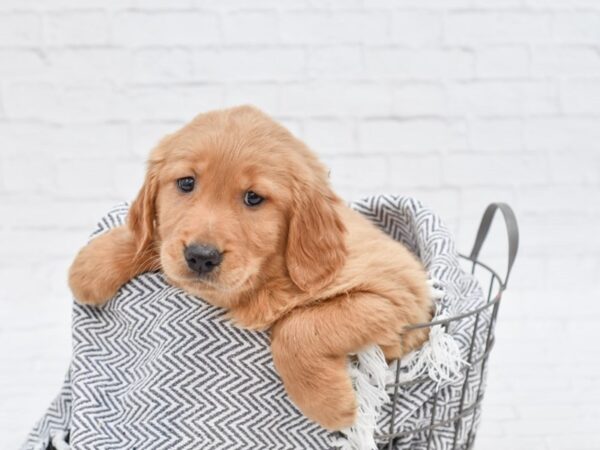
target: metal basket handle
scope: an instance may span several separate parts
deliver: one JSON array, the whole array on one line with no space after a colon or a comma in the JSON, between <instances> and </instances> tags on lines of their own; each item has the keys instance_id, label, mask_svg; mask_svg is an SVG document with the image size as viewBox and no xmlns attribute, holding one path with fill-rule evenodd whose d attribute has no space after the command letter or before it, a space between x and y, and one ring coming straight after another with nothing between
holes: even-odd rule
<instances>
[{"instance_id":1,"label":"metal basket handle","mask_svg":"<svg viewBox=\"0 0 600 450\"><path fill-rule=\"evenodd\" d=\"M504 277L503 288L507 285L509 276L516 258L519 244L519 232L516 217L511 207L505 203L499 202L490 204L486 209L483 215L470 256L473 261L477 261L483 244L487 236L496 211L498 208L502 212L506 226L508 238L508 266L505 278Z\"/></svg>"}]
</instances>

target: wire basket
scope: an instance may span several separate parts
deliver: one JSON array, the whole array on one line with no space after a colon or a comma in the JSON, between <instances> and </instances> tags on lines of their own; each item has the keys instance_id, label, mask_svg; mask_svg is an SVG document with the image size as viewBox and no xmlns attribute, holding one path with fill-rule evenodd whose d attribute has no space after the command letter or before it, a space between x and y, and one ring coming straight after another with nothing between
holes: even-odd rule
<instances>
[{"instance_id":1,"label":"wire basket","mask_svg":"<svg viewBox=\"0 0 600 450\"><path fill-rule=\"evenodd\" d=\"M461 321L474 320L467 360L468 364L464 366L459 384L461 387L459 404L457 413L448 418L436 417L439 391L436 390L432 400L431 416L427 424L412 430L400 430L394 429L398 400L402 394L401 388L407 385L428 381L427 375L411 381L400 381L400 374L403 360L398 361L395 372L395 381L386 387L394 392L391 394L392 414L389 430L378 434L377 438L381 443L379 449L396 449L398 440L420 434L425 436L425 445L428 450L435 448L432 437L437 430L444 429L447 436L450 428L451 450L467 450L473 448L482 401L484 397L487 360L495 342L494 330L500 302L516 257L519 241L517 221L511 208L506 203L492 203L487 207L482 218L471 253L467 255L458 255L470 268L471 274L477 277L487 297L484 305L462 314L444 320L440 320L410 326L406 331L440 325L447 330L449 326L456 325ZM508 265L506 274L503 279L489 266L479 260L479 255L497 210L501 211L506 225L508 240ZM482 314L490 314L491 309L491 316L487 328L483 330L485 336L484 347L477 357L474 357L474 351L476 332L483 332L477 327ZM466 394L471 372L476 370L482 371L475 389L476 397L470 402L466 402Z\"/></svg>"}]
</instances>

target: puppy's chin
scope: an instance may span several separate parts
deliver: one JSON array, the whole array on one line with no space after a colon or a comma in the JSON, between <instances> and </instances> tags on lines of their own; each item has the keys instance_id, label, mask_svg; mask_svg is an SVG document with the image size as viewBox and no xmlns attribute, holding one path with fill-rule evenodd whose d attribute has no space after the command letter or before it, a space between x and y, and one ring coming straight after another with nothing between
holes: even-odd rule
<instances>
[{"instance_id":1,"label":"puppy's chin","mask_svg":"<svg viewBox=\"0 0 600 450\"><path fill-rule=\"evenodd\" d=\"M187 293L205 300L211 304L221 307L228 307L230 302L227 299L231 296L227 295L224 295L223 289L211 284L204 282L200 279L196 280L180 279L167 275L169 282Z\"/></svg>"},{"instance_id":2,"label":"puppy's chin","mask_svg":"<svg viewBox=\"0 0 600 450\"><path fill-rule=\"evenodd\" d=\"M229 282L219 268L219 273L210 274L206 276L200 276L185 268L175 268L167 264L162 266L169 283L183 290L187 293L203 299L216 306L227 308L234 306L242 295L252 284L250 273L239 274L240 276L231 277L235 281ZM235 274L239 273L239 270L234 270Z\"/></svg>"}]
</instances>

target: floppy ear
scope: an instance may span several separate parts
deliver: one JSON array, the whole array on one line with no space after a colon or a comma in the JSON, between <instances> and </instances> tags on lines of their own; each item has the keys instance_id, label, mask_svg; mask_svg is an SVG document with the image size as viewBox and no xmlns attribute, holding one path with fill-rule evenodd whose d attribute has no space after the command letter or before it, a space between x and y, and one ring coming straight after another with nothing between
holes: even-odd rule
<instances>
[{"instance_id":1,"label":"floppy ear","mask_svg":"<svg viewBox=\"0 0 600 450\"><path fill-rule=\"evenodd\" d=\"M324 191L306 189L296 196L289 226L286 254L286 264L292 281L301 289L306 292L313 292L324 287L330 283L344 264L347 252L344 239L346 228L333 206L340 201L330 190Z\"/></svg>"},{"instance_id":2,"label":"floppy ear","mask_svg":"<svg viewBox=\"0 0 600 450\"><path fill-rule=\"evenodd\" d=\"M145 181L137 197L132 204L129 210L127 222L128 227L132 233L136 242L137 256L150 249L153 243L154 237L156 208L155 204L158 187L157 173L155 168L151 162L146 174Z\"/></svg>"}]
</instances>

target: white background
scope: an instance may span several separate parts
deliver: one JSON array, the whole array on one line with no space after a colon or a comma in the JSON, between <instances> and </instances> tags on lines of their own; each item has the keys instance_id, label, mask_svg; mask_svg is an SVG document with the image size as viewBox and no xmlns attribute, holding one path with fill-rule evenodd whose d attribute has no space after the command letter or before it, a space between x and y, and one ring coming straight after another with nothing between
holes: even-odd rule
<instances>
[{"instance_id":1,"label":"white background","mask_svg":"<svg viewBox=\"0 0 600 450\"><path fill-rule=\"evenodd\" d=\"M0 9L0 448L16 448L60 387L70 353L70 296L65 283L68 263L105 210L116 202L132 199L141 183L144 158L157 139L204 110L250 102L280 119L319 153L331 168L334 186L348 200L372 193L398 193L416 195L444 216L465 252L471 244L479 217L488 201L508 201L517 212L522 232L522 248L501 312L477 449L600 449L600 332L600 2L596 0L219 0L148 0L1 0ZM504 239L498 226L486 256L503 270Z\"/></svg>"}]
</instances>

